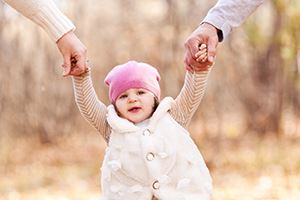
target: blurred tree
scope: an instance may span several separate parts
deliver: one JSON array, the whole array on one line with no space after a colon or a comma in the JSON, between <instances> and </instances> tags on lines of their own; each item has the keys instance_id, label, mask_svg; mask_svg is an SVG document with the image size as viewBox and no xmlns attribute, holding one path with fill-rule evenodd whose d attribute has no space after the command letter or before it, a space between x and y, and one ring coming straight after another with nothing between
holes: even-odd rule
<instances>
[{"instance_id":1,"label":"blurred tree","mask_svg":"<svg viewBox=\"0 0 300 200\"><path fill-rule=\"evenodd\" d=\"M203 131L208 135L216 138L218 144L228 135L238 135L247 131L253 131L263 135L271 132L278 135L282 132L286 109L292 110L294 114L293 119L299 120L300 116L299 44L300 27L299 0L275 0L266 2L247 22L243 28L236 29L218 48L218 59L210 77L207 93L194 120L197 125L197 131ZM76 32L88 48L89 57L93 73L94 84L100 99L108 104L107 89L103 82L104 76L113 66L131 59L147 62L157 67L162 75L161 87L163 94L175 97L183 84L184 76L183 60L184 48L183 44L187 36L196 28L208 9L215 2L194 0L188 1L173 0L111 1L101 1L93 0L85 1L69 1L65 9L66 13L75 23L77 28ZM88 126L79 114L75 104L70 80L60 78L60 58L56 48L50 41L47 35L23 17L19 16L11 18L0 17L0 43L1 47L0 58L0 114L0 133L39 134L41 141L47 141L54 137L63 133L81 132L86 131ZM4 14L2 1L0 7L0 16Z\"/></svg>"},{"instance_id":2,"label":"blurred tree","mask_svg":"<svg viewBox=\"0 0 300 200\"><path fill-rule=\"evenodd\" d=\"M286 22L291 21L290 17L286 15L291 7L289 7L286 1L280 0L271 1L272 9L271 26L268 30L270 34L260 34L260 32L264 31L264 22L248 23L248 28L249 44L253 47L253 51L250 54L253 58L251 62L252 64L249 69L249 74L251 77L251 82L245 83L252 85L249 90L241 89L239 97L240 97L243 107L248 130L261 134L273 133L274 134L279 135L283 133L282 125L283 125L282 119L284 106L289 105L288 99L284 100L286 95L292 92L294 97L299 95L299 91L295 88L299 74L294 74L293 78L288 76L287 69L292 67L292 71L297 71L295 63L297 57L295 53L290 57L288 62L284 57L283 52L287 44L285 39L286 35L291 36L296 33L293 31L289 32L288 27ZM299 104L299 99L295 99L294 104ZM294 106L294 111L299 110L299 106ZM287 47L290 49L299 49L299 47ZM298 40L293 38L292 41L296 41ZM256 15L260 18L260 14Z\"/></svg>"},{"instance_id":3,"label":"blurred tree","mask_svg":"<svg viewBox=\"0 0 300 200\"><path fill-rule=\"evenodd\" d=\"M3 44L3 39L2 35L4 20L3 7L4 5L2 1L0 3L0 45L2 49L4 45ZM2 113L4 112L4 96L2 95L0 95L0 113ZM1 69L2 64L3 66L2 61L3 63L3 55L1 50L0 55L0 71ZM2 115L0 114L0 129L3 129L3 125L2 124L3 120L2 119ZM3 91L4 87L3 89L3 84L1 80L1 75L0 77L0 91Z\"/></svg>"},{"instance_id":4,"label":"blurred tree","mask_svg":"<svg viewBox=\"0 0 300 200\"><path fill-rule=\"evenodd\" d=\"M300 27L299 23L300 19L300 1L294 1L287 9L286 13L287 17L286 24L286 28L283 33L282 41L283 43L282 54L287 71L288 79L287 78L289 88L287 97L288 96L291 102L292 109L297 119L300 119L300 78L300 37Z\"/></svg>"}]
</instances>

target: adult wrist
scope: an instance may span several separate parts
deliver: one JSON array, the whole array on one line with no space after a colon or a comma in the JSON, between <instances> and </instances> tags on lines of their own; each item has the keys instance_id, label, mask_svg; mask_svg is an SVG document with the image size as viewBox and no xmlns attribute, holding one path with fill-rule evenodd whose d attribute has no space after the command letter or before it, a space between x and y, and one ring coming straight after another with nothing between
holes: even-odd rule
<instances>
[{"instance_id":1,"label":"adult wrist","mask_svg":"<svg viewBox=\"0 0 300 200\"><path fill-rule=\"evenodd\" d=\"M202 22L201 25L204 26L209 29L213 31L211 32L215 32L218 38L218 42L222 42L223 40L223 34L222 30L218 29L217 27L212 24L208 22Z\"/></svg>"},{"instance_id":2,"label":"adult wrist","mask_svg":"<svg viewBox=\"0 0 300 200\"><path fill-rule=\"evenodd\" d=\"M56 43L58 46L61 41L67 39L65 38L69 38L73 37L74 34L76 36L74 32L74 30L69 30L69 31L65 33L58 38L56 42Z\"/></svg>"}]
</instances>

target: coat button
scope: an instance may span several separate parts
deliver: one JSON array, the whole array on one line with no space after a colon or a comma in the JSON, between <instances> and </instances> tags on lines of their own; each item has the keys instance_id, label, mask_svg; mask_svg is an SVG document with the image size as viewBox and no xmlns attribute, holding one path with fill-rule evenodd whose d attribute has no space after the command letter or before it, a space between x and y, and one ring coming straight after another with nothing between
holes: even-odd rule
<instances>
[{"instance_id":1,"label":"coat button","mask_svg":"<svg viewBox=\"0 0 300 200\"><path fill-rule=\"evenodd\" d=\"M149 129L145 129L147 130L144 130L143 135L146 136L150 136L151 134L151 133Z\"/></svg>"},{"instance_id":2,"label":"coat button","mask_svg":"<svg viewBox=\"0 0 300 200\"><path fill-rule=\"evenodd\" d=\"M154 159L155 155L151 152L147 154L146 157L146 158L148 161L152 161Z\"/></svg>"},{"instance_id":3,"label":"coat button","mask_svg":"<svg viewBox=\"0 0 300 200\"><path fill-rule=\"evenodd\" d=\"M152 188L156 190L159 189L160 185L158 180L157 180L153 182L152 187Z\"/></svg>"}]
</instances>

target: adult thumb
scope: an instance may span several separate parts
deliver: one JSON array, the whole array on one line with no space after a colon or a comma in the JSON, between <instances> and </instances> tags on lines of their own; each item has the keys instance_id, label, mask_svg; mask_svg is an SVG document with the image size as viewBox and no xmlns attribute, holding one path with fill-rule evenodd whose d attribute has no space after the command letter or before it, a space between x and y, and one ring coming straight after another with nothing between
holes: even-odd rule
<instances>
[{"instance_id":1,"label":"adult thumb","mask_svg":"<svg viewBox=\"0 0 300 200\"><path fill-rule=\"evenodd\" d=\"M208 61L211 63L213 63L216 55L216 49L218 42L219 41L209 41L208 44L208 48L207 46L208 50L207 48L208 54Z\"/></svg>"},{"instance_id":2,"label":"adult thumb","mask_svg":"<svg viewBox=\"0 0 300 200\"><path fill-rule=\"evenodd\" d=\"M85 72L86 68L86 62L84 57L80 57L79 59L78 57L76 64L79 69L83 72Z\"/></svg>"}]
</instances>

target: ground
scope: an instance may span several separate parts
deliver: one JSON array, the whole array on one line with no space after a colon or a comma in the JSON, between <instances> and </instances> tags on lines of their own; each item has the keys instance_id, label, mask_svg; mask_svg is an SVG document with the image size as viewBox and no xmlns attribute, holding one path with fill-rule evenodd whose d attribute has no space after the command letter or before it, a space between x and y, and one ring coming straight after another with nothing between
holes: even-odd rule
<instances>
[{"instance_id":1,"label":"ground","mask_svg":"<svg viewBox=\"0 0 300 200\"><path fill-rule=\"evenodd\" d=\"M100 200L100 168L105 144L99 135L92 133L84 135L76 134L53 139L52 143L41 144L37 138L25 137L0 137L0 200L30 200L34 199L47 200ZM236 139L224 139L220 141L207 140L197 143L210 169L214 183L213 200L300 200L300 151L299 138L258 138L253 136Z\"/></svg>"}]
</instances>

